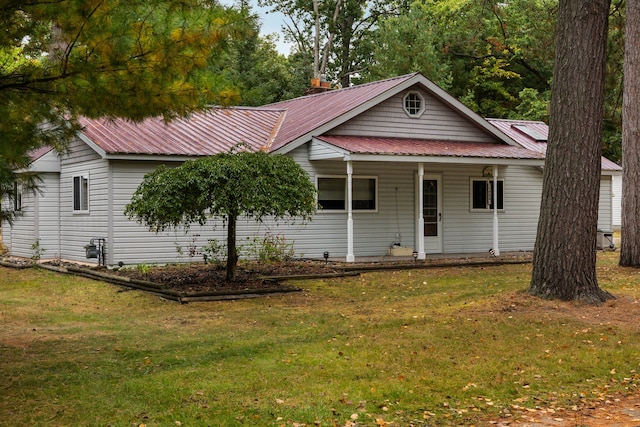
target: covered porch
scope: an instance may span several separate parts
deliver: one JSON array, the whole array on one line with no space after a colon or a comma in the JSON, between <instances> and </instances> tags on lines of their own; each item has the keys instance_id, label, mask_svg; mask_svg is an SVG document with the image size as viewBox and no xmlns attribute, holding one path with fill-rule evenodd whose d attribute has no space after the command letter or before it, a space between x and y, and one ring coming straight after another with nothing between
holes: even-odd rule
<instances>
[{"instance_id":1,"label":"covered porch","mask_svg":"<svg viewBox=\"0 0 640 427\"><path fill-rule=\"evenodd\" d=\"M346 187L343 206L346 211L346 254L342 260L349 263L387 261L421 261L438 257L443 259L473 256L496 257L502 254L502 239L509 239L509 230L501 231L501 216L509 216L509 228L513 229L514 217L523 208L513 205L511 215L505 213L506 191L508 175L518 175L524 169L541 183L540 167L545 163L542 155L520 147L492 143L446 142L381 138L373 142L369 138L322 136L313 140L310 152L310 160L324 163L340 161L346 178ZM368 178L376 193L374 197L376 213L382 216L385 202L387 206L392 205L386 198L395 188L380 190L385 184L385 174L372 175L370 171L382 171L386 168L412 174L413 189L404 189L413 207L412 215L404 217L406 222L411 217L411 237L404 235L396 250L376 256L362 252L362 244L358 245L358 228L371 229L372 217L362 213L362 181ZM460 244L465 238L463 229L473 222L482 223L483 242L479 246ZM516 195L527 190L514 180L509 182L510 202L517 199ZM506 254L532 249L527 243L520 247L512 243L506 246ZM325 206L322 178L316 178L319 191L319 205ZM388 226L400 228L400 224L392 224L393 214L386 213ZM537 187L530 196L539 204L540 191ZM394 197L403 190L396 186ZM378 221L377 230L386 225ZM532 180L531 176L517 180ZM389 243L389 250L397 242ZM400 232L394 235L400 240ZM487 241L487 231L491 235Z\"/></svg>"}]
</instances>

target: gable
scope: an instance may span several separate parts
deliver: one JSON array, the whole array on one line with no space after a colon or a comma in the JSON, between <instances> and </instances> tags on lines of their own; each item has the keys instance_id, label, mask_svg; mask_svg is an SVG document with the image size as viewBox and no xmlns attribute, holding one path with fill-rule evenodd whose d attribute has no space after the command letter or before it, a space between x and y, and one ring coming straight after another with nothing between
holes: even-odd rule
<instances>
[{"instance_id":1,"label":"gable","mask_svg":"<svg viewBox=\"0 0 640 427\"><path fill-rule=\"evenodd\" d=\"M328 135L360 136L431 139L440 141L499 142L498 138L481 129L458 111L443 102L419 86L415 86L398 93L347 122L326 133ZM417 117L412 117L407 114L404 108L404 97L410 93L419 93L424 100L425 107L423 113Z\"/></svg>"},{"instance_id":2,"label":"gable","mask_svg":"<svg viewBox=\"0 0 640 427\"><path fill-rule=\"evenodd\" d=\"M93 161L101 159L101 156L81 138L76 138L68 145L68 152L62 155L60 161L63 166L71 164Z\"/></svg>"},{"instance_id":3,"label":"gable","mask_svg":"<svg viewBox=\"0 0 640 427\"><path fill-rule=\"evenodd\" d=\"M45 154L39 157L33 161L29 168L31 172L43 173L48 172L54 172L52 173L60 172L60 160L57 152L53 149L49 149Z\"/></svg>"}]
</instances>

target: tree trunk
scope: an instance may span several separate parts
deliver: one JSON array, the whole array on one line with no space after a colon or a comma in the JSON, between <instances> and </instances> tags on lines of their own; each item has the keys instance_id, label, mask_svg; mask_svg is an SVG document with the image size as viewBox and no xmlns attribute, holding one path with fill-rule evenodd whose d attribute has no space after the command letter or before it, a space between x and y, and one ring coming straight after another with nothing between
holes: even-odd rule
<instances>
[{"instance_id":1,"label":"tree trunk","mask_svg":"<svg viewBox=\"0 0 640 427\"><path fill-rule=\"evenodd\" d=\"M626 18L624 68L624 81L622 135L623 180L622 205L622 211L620 265L627 266L640 267L640 139L640 5L638 0L626 0Z\"/></svg>"},{"instance_id":2,"label":"tree trunk","mask_svg":"<svg viewBox=\"0 0 640 427\"><path fill-rule=\"evenodd\" d=\"M238 258L236 244L236 233L237 219L235 215L228 215L227 234L227 254L226 277L226 281L232 281L235 277L236 270Z\"/></svg>"},{"instance_id":3,"label":"tree trunk","mask_svg":"<svg viewBox=\"0 0 640 427\"><path fill-rule=\"evenodd\" d=\"M534 253L533 270L529 293L547 299L577 300L591 304L597 304L614 297L599 288L596 277L596 243L601 164L604 85L609 0L560 0L559 5L551 107L549 138L544 171L541 207Z\"/></svg>"}]
</instances>

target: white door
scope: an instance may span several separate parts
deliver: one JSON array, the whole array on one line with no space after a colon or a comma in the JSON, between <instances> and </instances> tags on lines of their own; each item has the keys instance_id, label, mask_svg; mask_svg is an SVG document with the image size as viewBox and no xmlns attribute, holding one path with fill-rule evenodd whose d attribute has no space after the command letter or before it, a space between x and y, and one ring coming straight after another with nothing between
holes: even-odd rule
<instances>
[{"instance_id":1,"label":"white door","mask_svg":"<svg viewBox=\"0 0 640 427\"><path fill-rule=\"evenodd\" d=\"M423 211L424 233L424 241L425 253L442 253L442 204L441 175L425 175L423 179Z\"/></svg>"}]
</instances>

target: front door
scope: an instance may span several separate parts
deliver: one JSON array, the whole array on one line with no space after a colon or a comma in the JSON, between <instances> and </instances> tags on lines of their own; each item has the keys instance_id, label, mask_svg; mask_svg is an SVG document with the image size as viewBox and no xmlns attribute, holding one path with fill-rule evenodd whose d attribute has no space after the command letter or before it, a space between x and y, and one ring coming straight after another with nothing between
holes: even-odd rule
<instances>
[{"instance_id":1,"label":"front door","mask_svg":"<svg viewBox=\"0 0 640 427\"><path fill-rule=\"evenodd\" d=\"M424 239L425 253L442 253L442 208L441 185L441 175L425 175L423 182L423 210L424 232Z\"/></svg>"}]
</instances>

